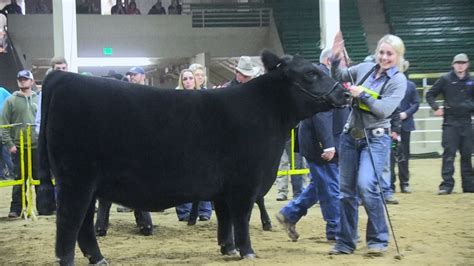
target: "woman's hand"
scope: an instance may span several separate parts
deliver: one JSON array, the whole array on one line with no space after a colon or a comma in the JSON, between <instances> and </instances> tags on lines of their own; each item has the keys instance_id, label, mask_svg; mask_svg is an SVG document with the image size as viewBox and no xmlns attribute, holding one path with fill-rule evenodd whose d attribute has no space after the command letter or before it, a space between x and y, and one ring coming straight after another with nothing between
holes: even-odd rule
<instances>
[{"instance_id":1,"label":"woman's hand","mask_svg":"<svg viewBox=\"0 0 474 266\"><path fill-rule=\"evenodd\" d=\"M335 37L332 49L332 57L335 59L341 59L343 56L344 48L345 50L343 37L341 31L338 31L335 36Z\"/></svg>"},{"instance_id":2,"label":"woman's hand","mask_svg":"<svg viewBox=\"0 0 474 266\"><path fill-rule=\"evenodd\" d=\"M348 89L352 96L356 98L363 92L363 90L357 86L350 86L349 89Z\"/></svg>"}]
</instances>

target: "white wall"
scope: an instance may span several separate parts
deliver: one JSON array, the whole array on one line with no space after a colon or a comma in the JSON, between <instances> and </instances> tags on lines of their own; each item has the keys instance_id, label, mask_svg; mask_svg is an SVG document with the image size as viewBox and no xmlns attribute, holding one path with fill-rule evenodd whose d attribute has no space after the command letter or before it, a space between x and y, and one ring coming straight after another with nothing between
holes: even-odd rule
<instances>
[{"instance_id":1,"label":"white wall","mask_svg":"<svg viewBox=\"0 0 474 266\"><path fill-rule=\"evenodd\" d=\"M176 16L111 16L89 15L77 15L78 57L102 57L103 47L113 47L113 57L119 57L123 56L173 58L191 57L203 52L209 53L211 57L231 57L243 55L259 55L262 48L268 48L277 52L281 51L281 45L274 26L268 27L228 28L192 28L191 16L186 15ZM23 16L10 15L9 31L16 45L20 46L26 55L31 58L49 58L53 56L53 20L51 15L32 14Z\"/></svg>"}]
</instances>

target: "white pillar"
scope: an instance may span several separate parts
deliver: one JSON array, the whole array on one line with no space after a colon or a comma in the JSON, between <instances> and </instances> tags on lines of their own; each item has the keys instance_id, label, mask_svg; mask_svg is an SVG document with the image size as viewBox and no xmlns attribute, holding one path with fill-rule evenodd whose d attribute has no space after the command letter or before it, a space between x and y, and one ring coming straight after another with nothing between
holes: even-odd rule
<instances>
[{"instance_id":1,"label":"white pillar","mask_svg":"<svg viewBox=\"0 0 474 266\"><path fill-rule=\"evenodd\" d=\"M76 0L53 0L53 13L54 35L54 56L62 56L67 60L70 72L78 72L77 61L77 41L76 6Z\"/></svg>"},{"instance_id":2,"label":"white pillar","mask_svg":"<svg viewBox=\"0 0 474 266\"><path fill-rule=\"evenodd\" d=\"M320 21L321 43L321 50L327 47L331 47L333 44L334 38L336 34L340 29L340 4L339 0L319 0L320 8Z\"/></svg>"}]
</instances>

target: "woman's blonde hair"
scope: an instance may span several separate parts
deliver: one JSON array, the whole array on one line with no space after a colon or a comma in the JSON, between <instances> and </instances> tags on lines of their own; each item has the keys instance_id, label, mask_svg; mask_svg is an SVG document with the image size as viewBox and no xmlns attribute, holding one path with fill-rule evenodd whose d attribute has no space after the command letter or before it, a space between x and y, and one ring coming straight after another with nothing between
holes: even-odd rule
<instances>
[{"instance_id":1,"label":"woman's blonde hair","mask_svg":"<svg viewBox=\"0 0 474 266\"><path fill-rule=\"evenodd\" d=\"M197 63L190 64L189 69L193 72L194 76L197 70L201 70L203 72L204 76L203 84L199 87L203 88L207 87L207 80L206 69L202 65Z\"/></svg>"},{"instance_id":2,"label":"woman's blonde hair","mask_svg":"<svg viewBox=\"0 0 474 266\"><path fill-rule=\"evenodd\" d=\"M184 88L182 80L183 74L186 72L190 72L192 75L194 79L194 89L201 89L197 87L196 80L194 76L194 74L192 70L188 69L184 69L182 70L181 71L179 76L178 87L176 89L180 90L184 90Z\"/></svg>"},{"instance_id":3,"label":"woman's blonde hair","mask_svg":"<svg viewBox=\"0 0 474 266\"><path fill-rule=\"evenodd\" d=\"M381 45L384 43L388 44L393 47L398 56L398 60L397 60L396 64L399 70L399 71L403 71L403 62L405 61L404 57L405 49L404 41L403 43L402 39L397 36L389 34L388 34L384 36L379 40L377 47L375 51L375 55L377 55L379 52ZM378 56L376 56L376 63L380 63L378 59Z\"/></svg>"}]
</instances>

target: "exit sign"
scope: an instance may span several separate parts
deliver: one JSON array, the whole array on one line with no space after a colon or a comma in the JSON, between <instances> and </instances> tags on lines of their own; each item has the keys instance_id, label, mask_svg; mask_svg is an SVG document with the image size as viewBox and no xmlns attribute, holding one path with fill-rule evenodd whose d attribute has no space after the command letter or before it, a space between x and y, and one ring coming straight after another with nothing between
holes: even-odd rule
<instances>
[{"instance_id":1,"label":"exit sign","mask_svg":"<svg viewBox=\"0 0 474 266\"><path fill-rule=\"evenodd\" d=\"M107 47L103 48L103 54L106 55L112 55L113 51L114 50L110 47Z\"/></svg>"}]
</instances>

